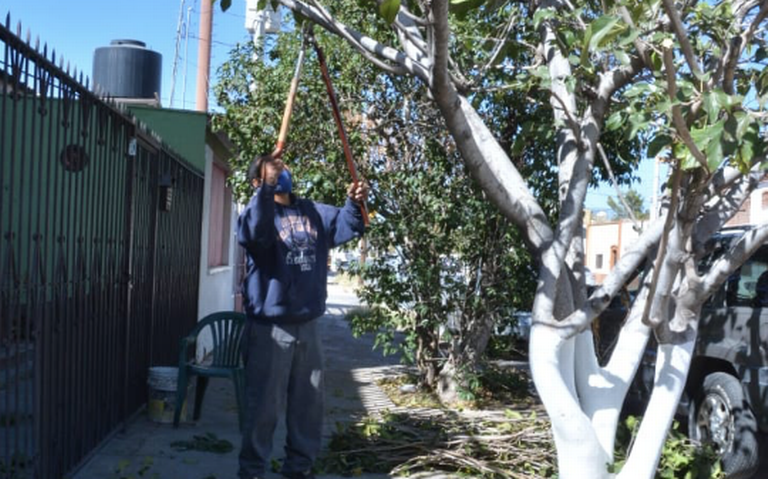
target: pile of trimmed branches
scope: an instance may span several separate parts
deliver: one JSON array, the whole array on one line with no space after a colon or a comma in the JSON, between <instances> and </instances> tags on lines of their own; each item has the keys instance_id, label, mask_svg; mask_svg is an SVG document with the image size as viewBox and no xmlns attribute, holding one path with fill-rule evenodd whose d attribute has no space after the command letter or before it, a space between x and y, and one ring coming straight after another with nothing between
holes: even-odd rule
<instances>
[{"instance_id":1,"label":"pile of trimmed branches","mask_svg":"<svg viewBox=\"0 0 768 479\"><path fill-rule=\"evenodd\" d=\"M339 427L331 441L328 455L322 459L321 466L325 472L356 475L366 472L388 473L399 476L411 476L428 471L439 471L479 478L496 479L504 478L525 479L553 477L555 469L555 455L549 421L538 417L532 412L527 416L515 411L466 411L462 412L432 409L410 409L406 411L389 412L381 416L370 416L357 423Z\"/></svg>"}]
</instances>

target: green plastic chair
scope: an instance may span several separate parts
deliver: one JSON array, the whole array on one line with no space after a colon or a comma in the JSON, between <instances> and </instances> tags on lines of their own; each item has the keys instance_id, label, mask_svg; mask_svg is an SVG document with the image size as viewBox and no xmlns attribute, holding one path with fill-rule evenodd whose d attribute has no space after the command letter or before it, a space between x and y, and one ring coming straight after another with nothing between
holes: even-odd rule
<instances>
[{"instance_id":1,"label":"green plastic chair","mask_svg":"<svg viewBox=\"0 0 768 479\"><path fill-rule=\"evenodd\" d=\"M210 377L230 378L234 382L238 411L239 425L242 431L245 408L245 374L241 354L241 338L244 329L246 318L243 313L233 312L218 312L207 316L200 321L192 332L188 336L181 339L180 346L180 356L178 372L176 406L174 416L174 427L178 427L183 404L186 398L188 383L193 376L197 376L194 411L193 417L195 421L199 420L204 396ZM213 344L211 361L196 363L194 348L190 359L189 348L196 345L198 336L206 328L210 328Z\"/></svg>"}]
</instances>

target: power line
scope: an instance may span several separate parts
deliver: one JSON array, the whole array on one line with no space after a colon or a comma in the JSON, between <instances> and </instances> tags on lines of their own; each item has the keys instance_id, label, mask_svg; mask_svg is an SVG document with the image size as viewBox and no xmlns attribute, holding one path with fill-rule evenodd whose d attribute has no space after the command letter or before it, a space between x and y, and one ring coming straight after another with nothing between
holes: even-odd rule
<instances>
[{"instance_id":1,"label":"power line","mask_svg":"<svg viewBox=\"0 0 768 479\"><path fill-rule=\"evenodd\" d=\"M217 44L223 46L230 47L228 48L233 48L237 45L235 44L220 41L219 40L211 39L211 43L213 44ZM190 38L197 40L198 40L202 39L200 37L196 35L190 34Z\"/></svg>"}]
</instances>

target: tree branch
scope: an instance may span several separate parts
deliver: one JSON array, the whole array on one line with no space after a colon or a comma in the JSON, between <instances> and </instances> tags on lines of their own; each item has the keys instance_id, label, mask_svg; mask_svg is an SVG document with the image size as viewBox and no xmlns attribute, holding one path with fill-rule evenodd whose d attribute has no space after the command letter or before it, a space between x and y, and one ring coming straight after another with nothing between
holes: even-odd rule
<instances>
[{"instance_id":1,"label":"tree branch","mask_svg":"<svg viewBox=\"0 0 768 479\"><path fill-rule=\"evenodd\" d=\"M630 250L623 254L600 286L594 291L585 304L582 305L564 320L558 322L553 320L544 323L556 329L564 339L574 336L587 328L595 318L599 316L607 307L615 296L633 275L636 271L649 256L650 252L658 245L665 228L666 216L663 216L652 224L642 233Z\"/></svg>"},{"instance_id":2,"label":"tree branch","mask_svg":"<svg viewBox=\"0 0 768 479\"><path fill-rule=\"evenodd\" d=\"M697 78L701 78L703 75L696 58L693 49L674 3L674 0L662 0L663 5L666 13L671 22L673 30L680 43L683 54L692 72Z\"/></svg>"},{"instance_id":3,"label":"tree branch","mask_svg":"<svg viewBox=\"0 0 768 479\"><path fill-rule=\"evenodd\" d=\"M638 37L634 39L633 43L638 52L639 57L643 62L645 66L652 67L651 61L648 54L648 50L645 43ZM628 25L633 29L637 28L633 20L631 15L626 6L620 6L619 11L620 15L624 21Z\"/></svg>"},{"instance_id":4,"label":"tree branch","mask_svg":"<svg viewBox=\"0 0 768 479\"><path fill-rule=\"evenodd\" d=\"M383 70L396 75L412 74L426 82L429 82L429 71L427 67L414 61L401 51L383 44L376 40L348 27L342 23L337 21L318 3L313 1L313 6L299 0L279 0L283 6L306 17L313 22L326 30L343 38L370 61ZM393 65L385 62L393 62Z\"/></svg>"},{"instance_id":5,"label":"tree branch","mask_svg":"<svg viewBox=\"0 0 768 479\"><path fill-rule=\"evenodd\" d=\"M581 136L581 129L579 124L577 120L573 116L571 112L563 99L559 96L557 92L553 90L551 93L552 97L560 104L560 109L565 115L565 122L572 131L574 136L578 138Z\"/></svg>"},{"instance_id":6,"label":"tree branch","mask_svg":"<svg viewBox=\"0 0 768 479\"><path fill-rule=\"evenodd\" d=\"M715 292L730 275L742 266L745 261L761 246L768 240L768 224L764 223L753 229L745 233L735 244L730 247L728 252L715 262L702 280L703 285L700 301L704 301Z\"/></svg>"},{"instance_id":7,"label":"tree branch","mask_svg":"<svg viewBox=\"0 0 768 479\"><path fill-rule=\"evenodd\" d=\"M741 36L733 38L725 55L724 66L723 88L726 93L730 94L734 94L734 85L735 71L739 60L746 45L750 43L758 26L768 15L768 2L763 2L759 11L745 32Z\"/></svg>"},{"instance_id":8,"label":"tree branch","mask_svg":"<svg viewBox=\"0 0 768 479\"><path fill-rule=\"evenodd\" d=\"M607 157L601 143L597 143L598 151L605 166L609 174L610 179L619 199L633 222L635 229L640 230L641 227L632 209L628 204L621 190L615 177Z\"/></svg>"},{"instance_id":9,"label":"tree branch","mask_svg":"<svg viewBox=\"0 0 768 479\"><path fill-rule=\"evenodd\" d=\"M495 45L487 62L479 70L479 76L482 76L487 69L495 62L501 52L509 34L517 19L517 15L511 14L509 20L502 31L501 37L497 40Z\"/></svg>"},{"instance_id":10,"label":"tree branch","mask_svg":"<svg viewBox=\"0 0 768 479\"><path fill-rule=\"evenodd\" d=\"M705 211L697 220L692 233L692 246L695 254L701 255L707 241L713 234L721 229L729 219L733 217L758 184L760 178L765 174L757 165L747 176L738 172L737 180L727 182L721 188L709 188L708 197L716 199L716 204L707 207ZM723 176L717 176L723 181Z\"/></svg>"},{"instance_id":11,"label":"tree branch","mask_svg":"<svg viewBox=\"0 0 768 479\"><path fill-rule=\"evenodd\" d=\"M657 288L659 287L659 280L662 270L665 266L664 258L667 256L667 246L669 242L669 237L675 225L678 214L679 193L682 174L678 159L673 174L673 182L669 209L665 221L664 228L655 260L653 274L653 278L650 284L649 297L653 301L647 301L645 304L642 320L644 324L650 327L658 326L660 320L656 317L655 312L661 309L655 306ZM661 289L668 286L669 278L667 274L667 280Z\"/></svg>"},{"instance_id":12,"label":"tree branch","mask_svg":"<svg viewBox=\"0 0 768 479\"><path fill-rule=\"evenodd\" d=\"M703 167L705 171L709 172L709 168L706 162L706 157L698 148L691 137L690 132L682 115L681 108L676 98L677 93L676 80L676 73L671 48L664 48L663 57L667 80L668 94L673 104L672 109L673 122L678 134L699 164ZM666 2L672 0L663 0Z\"/></svg>"},{"instance_id":13,"label":"tree branch","mask_svg":"<svg viewBox=\"0 0 768 479\"><path fill-rule=\"evenodd\" d=\"M449 31L447 2L433 2L429 15L430 25L426 31L433 66L429 88L468 169L491 201L509 219L521 229L521 233L534 256L538 258L546 247L552 242L553 233L546 214L531 193L525 181L477 112L466 98L458 94L448 72L448 53Z\"/></svg>"}]
</instances>

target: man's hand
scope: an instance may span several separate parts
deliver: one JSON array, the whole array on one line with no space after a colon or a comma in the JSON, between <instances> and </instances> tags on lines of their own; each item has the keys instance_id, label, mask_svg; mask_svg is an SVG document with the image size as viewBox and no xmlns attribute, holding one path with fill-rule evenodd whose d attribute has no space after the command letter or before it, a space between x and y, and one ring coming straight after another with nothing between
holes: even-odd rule
<instances>
[{"instance_id":1,"label":"man's hand","mask_svg":"<svg viewBox=\"0 0 768 479\"><path fill-rule=\"evenodd\" d=\"M358 181L357 183L353 183L349 185L348 190L348 195L350 199L359 204L361 204L367 200L369 189L369 187L367 183L363 181Z\"/></svg>"},{"instance_id":2,"label":"man's hand","mask_svg":"<svg viewBox=\"0 0 768 479\"><path fill-rule=\"evenodd\" d=\"M284 168L284 164L282 160L278 159L273 159L269 161L265 161L262 165L261 177L263 178L266 183L272 186L276 186L278 178Z\"/></svg>"}]
</instances>

